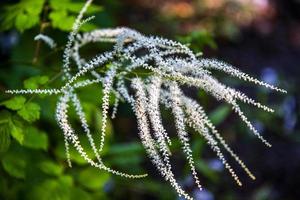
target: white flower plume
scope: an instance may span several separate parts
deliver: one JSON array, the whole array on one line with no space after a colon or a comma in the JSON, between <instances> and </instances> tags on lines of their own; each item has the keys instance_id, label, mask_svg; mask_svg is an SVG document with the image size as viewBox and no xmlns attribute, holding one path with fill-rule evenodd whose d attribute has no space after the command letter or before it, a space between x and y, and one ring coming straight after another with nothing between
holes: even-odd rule
<instances>
[{"instance_id":1,"label":"white flower plume","mask_svg":"<svg viewBox=\"0 0 300 200\"><path fill-rule=\"evenodd\" d=\"M142 178L147 174L137 175L129 174L112 169L105 165L99 153L104 147L109 107L109 99L112 94L115 98L112 115L112 119L116 117L118 104L121 100L130 104L136 116L140 139L150 159L159 172L170 184L179 195L187 199L192 199L180 186L174 176L170 159L172 155L170 148L171 140L163 125L159 106L164 106L170 109L174 117L174 123L178 137L180 141L193 177L197 186L202 189L197 174L192 151L189 143L190 139L187 126L191 127L204 139L224 165L238 185L242 185L241 181L222 153L222 149L228 152L243 169L252 180L256 178L245 164L229 146L211 122L200 104L183 93L180 87L184 85L198 88L220 101L229 104L250 130L267 146L272 146L252 125L243 112L239 104L241 102L253 105L267 112L274 112L272 109L252 99L245 94L221 83L213 75L214 70L218 70L237 78L259 85L278 92L286 93L286 91L256 79L221 61L210 59L198 58L186 45L170 40L153 36L149 37L129 28L112 28L95 30L87 33L79 33L80 26L92 18L82 19L85 12L92 0L89 0L82 9L73 26L73 31L70 33L63 57L63 77L64 85L60 88L28 90L8 90L7 93L16 94L39 94L58 95L59 97L56 109L56 119L63 132L68 163L71 167L69 146L73 145L83 158L91 165L114 174L130 178ZM100 147L96 145L88 124L79 99L76 92L77 88L83 88L92 84L98 84L102 86L103 93L102 102L102 123ZM81 144L78 135L71 126L68 117L68 109L72 104L80 121L85 134L95 155L96 159L91 159ZM88 60L80 56L80 50L85 44L107 42L114 44L112 50L101 53ZM75 73L71 73L71 59L76 65ZM139 73L139 69L143 69L144 73ZM46 40L41 35L38 39Z\"/></svg>"}]
</instances>

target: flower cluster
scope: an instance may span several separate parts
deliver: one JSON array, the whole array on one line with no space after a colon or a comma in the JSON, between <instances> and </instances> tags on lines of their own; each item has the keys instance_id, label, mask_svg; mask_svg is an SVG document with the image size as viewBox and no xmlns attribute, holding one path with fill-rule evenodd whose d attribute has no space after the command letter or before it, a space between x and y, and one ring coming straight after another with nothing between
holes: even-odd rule
<instances>
[{"instance_id":1,"label":"flower cluster","mask_svg":"<svg viewBox=\"0 0 300 200\"><path fill-rule=\"evenodd\" d=\"M187 199L193 198L183 190L175 178L170 160L171 153L170 149L171 141L162 123L160 108L161 104L170 110L174 117L174 122L180 142L196 184L201 189L202 187L198 178L193 159L187 127L191 127L202 136L224 165L238 185L242 185L241 181L222 153L220 146L229 153L251 178L256 179L244 163L228 145L209 119L200 104L188 96L184 95L180 87L184 85L201 89L219 100L231 105L232 109L236 112L254 134L267 146L272 146L257 131L244 114L239 106L239 102L251 104L268 112L274 112L271 108L261 104L250 98L243 93L221 83L212 74L213 70L219 70L234 77L260 85L276 91L285 93L286 91L258 80L242 72L230 65L217 60L200 58L186 46L180 43L159 37L147 36L128 28L101 29L82 34L78 33L79 27L91 18L84 20L83 15L92 0L89 0L77 17L64 52L63 76L64 84L61 88L54 89L20 90L9 90L8 93L17 94L31 94L35 93L59 95L56 111L56 119L63 132L68 162L71 167L69 148L71 143L84 159L93 166L120 176L131 178L142 178L147 174L137 175L128 174L107 167L103 162L99 153L105 144L106 126L108 117L109 99L112 94L116 97L111 118L116 116L118 104L120 100L124 101L130 104L136 116L140 139L149 157L159 172L171 185L179 195ZM102 124L100 145L98 148L93 138L79 99L76 93L76 89L85 87L92 84L101 84L103 89L102 106ZM74 107L84 132L88 139L97 160L91 159L81 144L78 135L69 122L68 117L68 109L70 105ZM89 60L82 57L79 50L84 46L96 42L109 42L113 44L113 49L95 56ZM71 59L76 63L77 72L72 74L70 68ZM139 74L137 69L143 69L147 73Z\"/></svg>"},{"instance_id":2,"label":"flower cluster","mask_svg":"<svg viewBox=\"0 0 300 200\"><path fill-rule=\"evenodd\" d=\"M47 36L43 34L39 34L35 36L34 40L41 40L45 42L49 47L53 49L54 48L56 47L56 44L53 39L48 36Z\"/></svg>"}]
</instances>

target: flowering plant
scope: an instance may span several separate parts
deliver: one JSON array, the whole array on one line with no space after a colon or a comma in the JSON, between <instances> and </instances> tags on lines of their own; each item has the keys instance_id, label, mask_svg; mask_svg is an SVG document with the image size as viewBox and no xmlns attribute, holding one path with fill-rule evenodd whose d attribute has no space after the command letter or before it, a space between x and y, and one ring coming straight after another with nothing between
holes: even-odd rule
<instances>
[{"instance_id":1,"label":"flowering plant","mask_svg":"<svg viewBox=\"0 0 300 200\"><path fill-rule=\"evenodd\" d=\"M191 127L202 136L219 158L238 185L242 185L241 181L222 153L220 146L224 148L236 161L252 179L256 179L244 163L228 145L212 123L200 104L183 93L180 86L185 85L198 88L203 90L218 100L229 104L256 136L266 145L270 147L270 143L263 138L249 121L240 108L239 102L249 103L270 113L274 110L250 98L245 94L241 92L223 84L213 77L213 70L218 70L237 78L257 84L279 92L285 93L286 91L258 80L221 61L203 58L191 51L187 46L174 41L158 37L146 36L134 30L127 28L101 29L81 34L78 31L81 26L93 18L82 19L85 12L93 0L88 0L81 10L74 24L64 51L63 68L63 79L65 84L61 88L47 89L10 90L6 93L17 94L39 94L58 95L59 97L56 108L56 119L63 132L68 164L72 166L69 151L69 145L72 144L80 154L90 165L117 175L129 178L143 178L146 174L136 175L117 171L105 165L100 155L105 143L105 139L110 95L114 94L115 100L112 117L116 116L119 100L129 103L136 116L141 141L149 157L159 172L171 185L179 195L187 199L193 199L179 185L172 171L172 166L170 160L171 152L169 148L171 141L163 125L160 110L161 105L170 109L173 114L177 134L180 141L196 185L202 189L195 167L188 136L187 127ZM76 89L85 87L91 84L101 84L103 89L101 138L99 148L95 143L77 94ZM68 109L70 105L74 106L77 115L81 122L82 127L97 160L91 159L81 144L78 135L71 125L68 119ZM112 50L99 54L88 60L82 57L79 50L85 45L97 42L111 42L114 46ZM44 41L51 47L55 47L55 42L46 35L37 35L35 39ZM71 73L71 59L75 62L78 70L75 74ZM147 72L141 75L136 71L141 68ZM93 79L87 78L88 74L92 75Z\"/></svg>"}]
</instances>

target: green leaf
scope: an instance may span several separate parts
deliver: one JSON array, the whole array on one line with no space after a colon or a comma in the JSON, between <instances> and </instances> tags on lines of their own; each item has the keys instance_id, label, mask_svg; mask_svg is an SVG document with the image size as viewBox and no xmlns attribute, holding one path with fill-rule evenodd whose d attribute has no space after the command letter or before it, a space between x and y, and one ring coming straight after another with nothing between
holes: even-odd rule
<instances>
[{"instance_id":1,"label":"green leaf","mask_svg":"<svg viewBox=\"0 0 300 200\"><path fill-rule=\"evenodd\" d=\"M58 10L50 13L49 18L51 19L52 23L52 27L55 28L59 29L63 31L71 31L72 29L73 24L75 21L76 17L72 15L68 15L66 11L64 10ZM95 29L96 27L94 24L86 22L80 29L82 31L89 31ZM60 20L63 18L65 20Z\"/></svg>"},{"instance_id":2,"label":"green leaf","mask_svg":"<svg viewBox=\"0 0 300 200\"><path fill-rule=\"evenodd\" d=\"M23 143L24 136L23 131L22 123L18 120L12 117L10 113L7 111L3 111L1 112L0 113L0 128L2 131L7 130L9 134L21 144ZM4 141L2 141L4 146L5 140L2 138ZM3 146L2 146L3 149L5 147ZM10 141L10 136L9 139ZM7 140L6 142L8 142Z\"/></svg>"},{"instance_id":3,"label":"green leaf","mask_svg":"<svg viewBox=\"0 0 300 200\"><path fill-rule=\"evenodd\" d=\"M2 160L2 164L5 171L12 176L18 178L25 178L26 170L26 158L22 153L18 152L8 152L10 153L6 153Z\"/></svg>"},{"instance_id":4,"label":"green leaf","mask_svg":"<svg viewBox=\"0 0 300 200\"><path fill-rule=\"evenodd\" d=\"M24 13L20 13L16 18L15 25L16 28L22 32L25 30L30 29L32 27L33 27L38 24L39 20L38 16L34 17L31 16L33 15L29 15Z\"/></svg>"},{"instance_id":5,"label":"green leaf","mask_svg":"<svg viewBox=\"0 0 300 200\"><path fill-rule=\"evenodd\" d=\"M217 125L224 121L225 119L229 114L231 110L229 106L222 105L217 108L211 113L210 112L209 118L212 122L213 124Z\"/></svg>"},{"instance_id":6,"label":"green leaf","mask_svg":"<svg viewBox=\"0 0 300 200\"><path fill-rule=\"evenodd\" d=\"M71 12L75 14L79 13L83 6L84 6L85 2L75 2L68 0L60 1L62 0L51 0L50 3L52 9L57 10L63 10ZM96 5L92 4L93 5L90 5L86 13L89 14L90 14L102 11L104 9L100 6Z\"/></svg>"},{"instance_id":7,"label":"green leaf","mask_svg":"<svg viewBox=\"0 0 300 200\"><path fill-rule=\"evenodd\" d=\"M48 147L48 139L47 134L41 131L34 127L27 127L25 131L23 145L30 148L35 149L42 149L46 150Z\"/></svg>"},{"instance_id":8,"label":"green leaf","mask_svg":"<svg viewBox=\"0 0 300 200\"><path fill-rule=\"evenodd\" d=\"M18 143L22 145L23 144L24 136L23 126L22 122L16 119L13 119L13 117L10 121L10 130L11 135L14 139L18 141Z\"/></svg>"},{"instance_id":9,"label":"green leaf","mask_svg":"<svg viewBox=\"0 0 300 200\"><path fill-rule=\"evenodd\" d=\"M7 30L16 27L19 31L23 32L23 31L31 28L38 24L40 19L40 14L42 11L44 0L22 0L18 3L13 5L7 6L2 10L1 19L1 29L3 30Z\"/></svg>"},{"instance_id":10,"label":"green leaf","mask_svg":"<svg viewBox=\"0 0 300 200\"><path fill-rule=\"evenodd\" d=\"M57 179L47 179L40 183L41 184L36 185L29 191L28 192L27 197L28 195L28 199L33 199L33 200L37 199L42 200L70 200L70 193L73 183L72 177L68 176L62 176Z\"/></svg>"},{"instance_id":11,"label":"green leaf","mask_svg":"<svg viewBox=\"0 0 300 200\"><path fill-rule=\"evenodd\" d=\"M49 15L53 27L65 31L70 31L72 28L74 21L75 23L76 16L80 11L84 5L84 2L74 2L67 0L63 1L59 0L50 0L50 5L53 10L52 11ZM101 6L94 5L90 5L86 13L89 14L99 12L103 9L102 8ZM82 32L83 31L89 31L96 27L94 25L90 23L86 23L85 25L81 27Z\"/></svg>"},{"instance_id":12,"label":"green leaf","mask_svg":"<svg viewBox=\"0 0 300 200\"><path fill-rule=\"evenodd\" d=\"M1 102L1 105L3 105L8 108L12 110L18 110L22 108L23 108L24 105L26 101L26 98L22 96L16 96L12 98L3 102Z\"/></svg>"},{"instance_id":13,"label":"green leaf","mask_svg":"<svg viewBox=\"0 0 300 200\"><path fill-rule=\"evenodd\" d=\"M61 175L63 171L63 167L59 165L58 164L51 161L44 161L39 164L39 168L42 169L40 170L47 174L57 176Z\"/></svg>"},{"instance_id":14,"label":"green leaf","mask_svg":"<svg viewBox=\"0 0 300 200\"><path fill-rule=\"evenodd\" d=\"M39 105L35 103L29 102L30 103L26 103L17 113L25 120L29 122L33 122L37 120L38 118L39 120L40 114L40 107Z\"/></svg>"},{"instance_id":15,"label":"green leaf","mask_svg":"<svg viewBox=\"0 0 300 200\"><path fill-rule=\"evenodd\" d=\"M49 79L48 76L34 76L36 77L32 77L24 81L24 87L27 89L36 89L41 85L43 85L47 83Z\"/></svg>"},{"instance_id":16,"label":"green leaf","mask_svg":"<svg viewBox=\"0 0 300 200\"><path fill-rule=\"evenodd\" d=\"M109 179L109 174L99 170L100 169L89 167L87 169L81 170L78 179L79 183L85 187L92 190L98 190L102 188Z\"/></svg>"},{"instance_id":17,"label":"green leaf","mask_svg":"<svg viewBox=\"0 0 300 200\"><path fill-rule=\"evenodd\" d=\"M10 127L8 122L6 123L0 123L0 152L6 152L8 149L10 145Z\"/></svg>"},{"instance_id":18,"label":"green leaf","mask_svg":"<svg viewBox=\"0 0 300 200\"><path fill-rule=\"evenodd\" d=\"M67 11L63 10L60 10L56 11L52 11L49 16L52 22L52 26L53 28L57 28L64 31L70 31L72 28L73 24L75 21L75 16L68 16ZM64 20L61 20L62 19Z\"/></svg>"}]
</instances>

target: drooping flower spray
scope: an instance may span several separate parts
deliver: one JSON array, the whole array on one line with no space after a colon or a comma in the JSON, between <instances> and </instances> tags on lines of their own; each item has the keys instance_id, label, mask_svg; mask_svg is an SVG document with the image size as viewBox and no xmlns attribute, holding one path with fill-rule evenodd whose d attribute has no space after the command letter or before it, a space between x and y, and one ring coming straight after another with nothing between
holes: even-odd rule
<instances>
[{"instance_id":1,"label":"drooping flower spray","mask_svg":"<svg viewBox=\"0 0 300 200\"><path fill-rule=\"evenodd\" d=\"M252 180L256 178L238 156L228 145L212 123L200 104L182 92L181 86L195 87L203 90L218 100L229 104L250 130L266 145L270 147L270 143L257 131L244 114L239 105L240 102L247 103L262 109L268 113L274 110L250 98L245 94L221 83L212 74L212 70L218 70L237 78L265 87L278 92L286 93L286 91L258 80L221 61L211 59L199 58L186 45L170 40L153 36L146 36L134 30L127 28L99 29L86 33L79 33L80 26L93 18L82 19L84 14L92 0L88 0L80 12L69 35L63 57L63 77L64 85L60 88L28 90L8 90L7 93L16 94L39 94L58 95L56 110L56 119L63 132L68 163L71 167L69 148L72 144L80 154L90 165L117 175L129 178L142 178L148 174L134 175L112 169L105 165L100 155L105 144L106 126L108 117L109 99L112 94L116 97L111 118L116 117L119 100L129 103L136 116L140 139L150 159L159 172L170 184L179 195L187 199L193 198L183 190L175 178L170 160L171 153L170 149L171 141L163 125L159 106L165 106L173 113L176 131L192 175L197 186L202 189L201 183L198 178L190 145L190 139L186 127L191 127L204 139L224 165L238 185L242 185L241 181L223 154L221 148L228 152L243 169ZM101 132L100 147L95 143L79 98L76 92L77 88L82 88L92 84L99 84L103 87ZM84 132L95 155L96 160L91 159L82 145L78 135L69 122L68 115L69 106L73 106L81 123ZM88 60L82 57L79 51L83 46L97 42L109 42L114 45L112 50L99 54ZM50 38L40 34L36 39L41 39L51 46L55 44ZM75 74L71 74L71 58L77 67ZM147 75L140 76L135 72L139 69L147 70ZM91 79L86 75L93 75ZM136 78L130 78L133 74Z\"/></svg>"}]
</instances>

